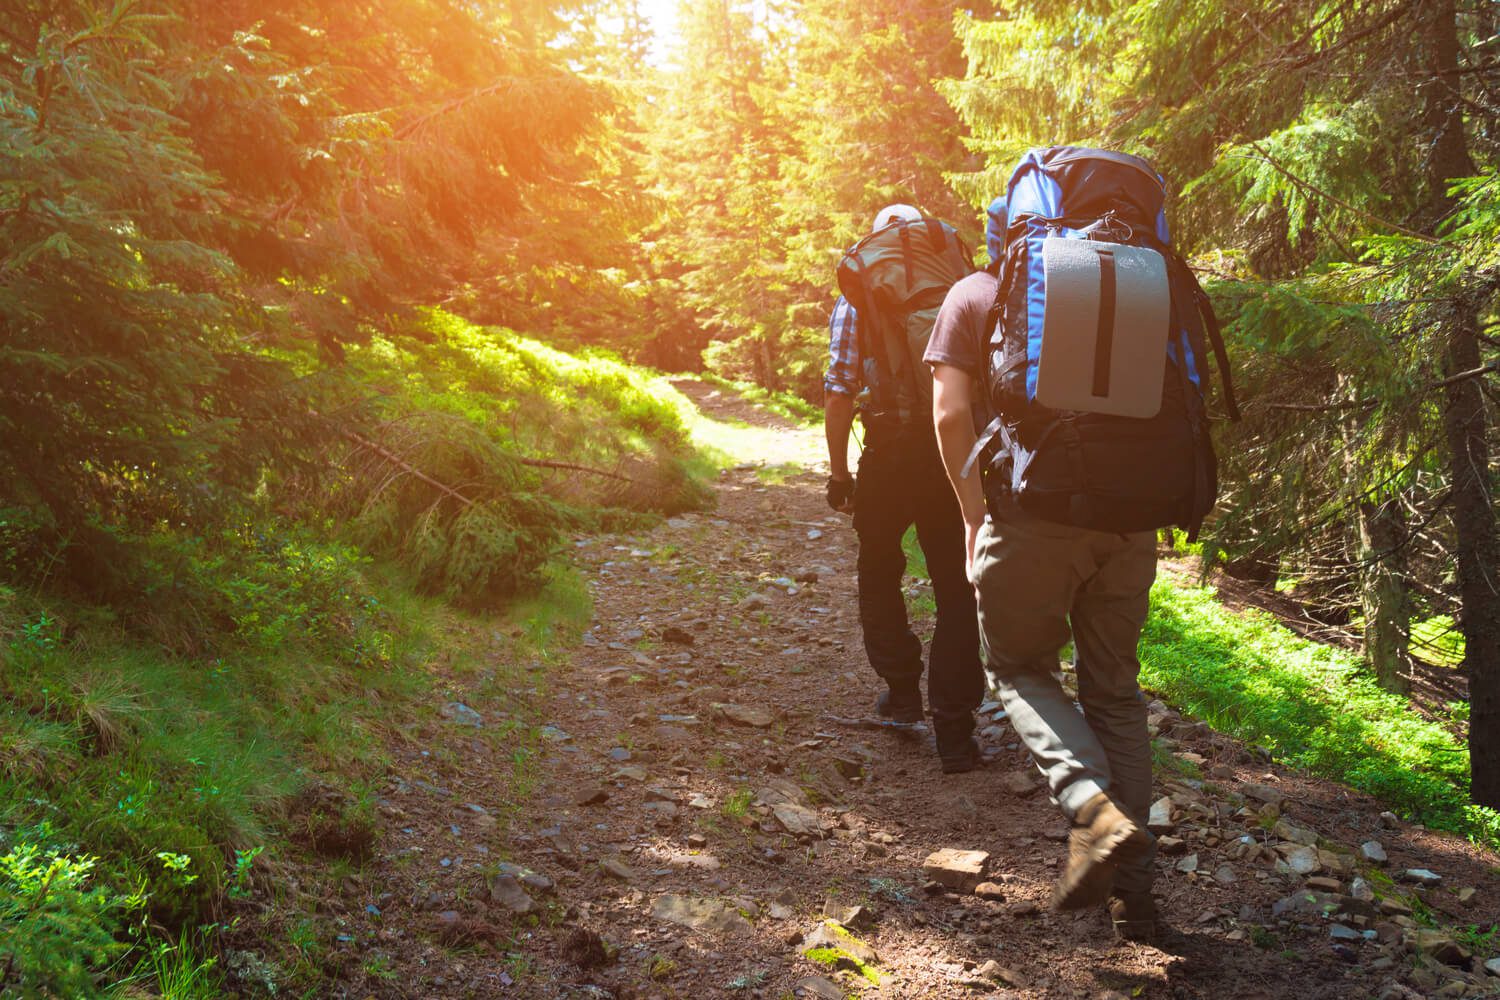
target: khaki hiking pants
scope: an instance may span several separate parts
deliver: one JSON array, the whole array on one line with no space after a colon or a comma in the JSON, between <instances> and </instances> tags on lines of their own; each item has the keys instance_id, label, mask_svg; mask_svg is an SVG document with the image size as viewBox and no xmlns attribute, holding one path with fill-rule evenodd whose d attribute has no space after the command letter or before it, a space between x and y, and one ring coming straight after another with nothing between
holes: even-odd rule
<instances>
[{"instance_id":1,"label":"khaki hiking pants","mask_svg":"<svg viewBox=\"0 0 1500 1000\"><path fill-rule=\"evenodd\" d=\"M1152 764L1145 704L1138 685L1137 643L1149 608L1149 591L1156 573L1155 532L1112 534L1051 523L1006 505L986 520L978 535L971 575L979 593L978 611L986 669L1001 696L1011 722L1046 777L1053 798L1071 821L1089 798L1106 789L1144 828L1150 810ZM1079 710L1056 678L1059 652L1069 639L1070 624L1076 652ZM1148 857L1117 873L1116 886L1125 891L1146 891L1151 885L1152 859Z\"/></svg>"}]
</instances>

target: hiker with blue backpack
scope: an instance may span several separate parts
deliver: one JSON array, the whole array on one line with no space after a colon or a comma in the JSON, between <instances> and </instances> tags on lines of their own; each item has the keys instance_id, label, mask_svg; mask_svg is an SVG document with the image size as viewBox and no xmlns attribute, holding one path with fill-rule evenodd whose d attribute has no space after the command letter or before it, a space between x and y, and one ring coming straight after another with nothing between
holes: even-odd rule
<instances>
[{"instance_id":1,"label":"hiker with blue backpack","mask_svg":"<svg viewBox=\"0 0 1500 1000\"><path fill-rule=\"evenodd\" d=\"M868 661L887 686L876 702L876 713L897 723L914 724L924 721L922 643L909 624L902 583L908 561L901 542L914 524L933 587L937 615L929 654L927 691L940 765L944 773L970 772L980 761L973 735L974 713L983 695L975 596L966 574L962 516L946 481L931 422L931 376L921 357L947 288L973 270L972 259L950 225L924 216L912 206L896 204L878 212L872 233L845 254L837 270L841 292L830 318L830 364L825 377L825 424L831 471L826 497L833 510L852 514L858 541L857 579L860 620ZM857 478L848 471L848 442L856 412L865 431Z\"/></svg>"},{"instance_id":2,"label":"hiker with blue backpack","mask_svg":"<svg viewBox=\"0 0 1500 1000\"><path fill-rule=\"evenodd\" d=\"M1184 260L1170 246L1164 212L1165 184L1143 159L1112 151L1055 146L1026 153L990 212L987 239L991 268L953 286L924 355L934 372L934 415L943 459L965 520L986 667L1015 728L1045 776L1054 800L1071 823L1068 860L1054 890L1053 905L1067 911L1106 903L1118 936L1141 941L1157 935L1157 912L1151 893L1154 839L1147 829L1153 764L1136 652L1156 571L1156 530L1178 524L1194 536L1216 497L1216 472L1204 401L1207 350L1216 351L1228 413L1237 416L1213 309ZM1074 644L1078 707L1059 682L1059 655L1070 638Z\"/></svg>"}]
</instances>

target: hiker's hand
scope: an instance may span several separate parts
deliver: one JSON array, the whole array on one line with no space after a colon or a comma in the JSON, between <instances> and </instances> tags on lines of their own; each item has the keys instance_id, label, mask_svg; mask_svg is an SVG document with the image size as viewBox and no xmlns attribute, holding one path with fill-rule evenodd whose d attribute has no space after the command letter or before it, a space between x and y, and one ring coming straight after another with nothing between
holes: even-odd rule
<instances>
[{"instance_id":1,"label":"hiker's hand","mask_svg":"<svg viewBox=\"0 0 1500 1000\"><path fill-rule=\"evenodd\" d=\"M852 513L855 480L851 477L841 478L830 476L826 484L825 495L830 508L837 512L844 513Z\"/></svg>"}]
</instances>

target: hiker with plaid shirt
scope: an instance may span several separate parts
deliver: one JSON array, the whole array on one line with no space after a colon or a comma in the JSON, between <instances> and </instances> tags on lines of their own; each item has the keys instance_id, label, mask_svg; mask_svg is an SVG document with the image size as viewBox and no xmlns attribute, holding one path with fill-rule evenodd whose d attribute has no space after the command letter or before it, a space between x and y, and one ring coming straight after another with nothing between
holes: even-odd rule
<instances>
[{"instance_id":1,"label":"hiker with plaid shirt","mask_svg":"<svg viewBox=\"0 0 1500 1000\"><path fill-rule=\"evenodd\" d=\"M852 514L858 541L857 579L860 619L869 663L886 684L876 703L877 713L898 722L916 723L924 720L922 642L911 630L901 584L908 560L902 546L906 531L914 524L933 585L936 619L929 655L928 694L940 763L945 774L972 770L980 760L973 734L973 714L983 694L974 590L966 576L963 518L945 474L929 415L904 421L896 414L876 411L869 395L877 370L861 341L859 315L841 295L830 316L830 363L825 376L825 427L832 473L827 484L827 502L836 511ZM860 417L864 440L856 477L850 474L846 452L855 414ZM894 204L877 215L876 231L895 221L922 218L914 207Z\"/></svg>"}]
</instances>

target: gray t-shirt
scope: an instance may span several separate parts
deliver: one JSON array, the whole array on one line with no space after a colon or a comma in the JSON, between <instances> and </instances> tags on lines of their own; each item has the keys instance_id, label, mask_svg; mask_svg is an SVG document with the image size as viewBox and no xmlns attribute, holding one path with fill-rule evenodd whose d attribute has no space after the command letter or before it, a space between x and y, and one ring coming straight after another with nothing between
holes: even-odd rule
<instances>
[{"instance_id":1,"label":"gray t-shirt","mask_svg":"<svg viewBox=\"0 0 1500 1000\"><path fill-rule=\"evenodd\" d=\"M956 367L968 373L982 386L986 379L988 347L987 321L997 288L997 278L984 270L965 277L951 287L942 305L923 359L930 365L943 364Z\"/></svg>"}]
</instances>

